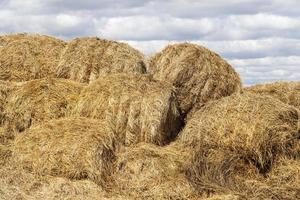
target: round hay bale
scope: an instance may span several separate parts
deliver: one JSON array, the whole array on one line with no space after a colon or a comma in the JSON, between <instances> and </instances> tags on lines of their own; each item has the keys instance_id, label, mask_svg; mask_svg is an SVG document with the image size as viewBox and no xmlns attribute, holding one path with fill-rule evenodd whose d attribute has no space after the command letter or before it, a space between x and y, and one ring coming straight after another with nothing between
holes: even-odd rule
<instances>
[{"instance_id":1,"label":"round hay bale","mask_svg":"<svg viewBox=\"0 0 300 200\"><path fill-rule=\"evenodd\" d=\"M300 110L300 82L274 82L276 83L263 84L255 85L250 87L244 88L244 91L248 92L252 92L258 94L265 95L269 95L280 100L281 101L290 105L294 106Z\"/></svg>"},{"instance_id":2,"label":"round hay bale","mask_svg":"<svg viewBox=\"0 0 300 200\"><path fill-rule=\"evenodd\" d=\"M161 147L151 144L140 143L137 146L128 148L123 152L119 154L116 164L116 169L113 177L116 184L115 188L118 192L133 196L139 199L191 199L196 196L196 193L185 177L184 172L184 161L181 156L177 151L171 148Z\"/></svg>"},{"instance_id":3,"label":"round hay bale","mask_svg":"<svg viewBox=\"0 0 300 200\"><path fill-rule=\"evenodd\" d=\"M88 85L81 93L77 104L72 113L73 116L79 116L104 120L111 122L114 126L116 132L120 141L127 146L133 144L140 142L149 142L161 145L167 144L174 138L182 127L182 123L179 112L177 108L177 103L172 86L164 82L153 80L151 76L145 75L113 74L101 76L95 81Z\"/></svg>"},{"instance_id":4,"label":"round hay bale","mask_svg":"<svg viewBox=\"0 0 300 200\"><path fill-rule=\"evenodd\" d=\"M109 180L111 165L114 160L115 141L114 134L109 124L98 120L82 118L63 118L65 119L53 120L46 123L37 125L32 127L24 134L16 136L12 149L14 163L18 165L30 172L33 172L39 175L49 175L74 179L89 179L102 186Z\"/></svg>"},{"instance_id":5,"label":"round hay bale","mask_svg":"<svg viewBox=\"0 0 300 200\"><path fill-rule=\"evenodd\" d=\"M210 100L215 100L225 96L228 96L235 92L240 91L241 85L241 81L239 76L231 66L217 54L203 47L194 44L186 43L170 45L152 57L149 62L150 71L156 79L169 81L177 88L180 107L183 113L186 114L197 110Z\"/></svg>"},{"instance_id":6,"label":"round hay bale","mask_svg":"<svg viewBox=\"0 0 300 200\"><path fill-rule=\"evenodd\" d=\"M26 82L14 89L11 93L7 99L7 104L5 110L5 117L4 121L7 128L13 132L21 132L30 127L31 125L36 123L58 118L65 117L67 112L73 107L76 102L83 85L78 83L67 80L61 79L47 78L45 79L39 79Z\"/></svg>"},{"instance_id":7,"label":"round hay bale","mask_svg":"<svg viewBox=\"0 0 300 200\"><path fill-rule=\"evenodd\" d=\"M63 78L69 79L80 82L88 83L98 78L99 75L107 74L112 73L128 73L141 74L146 73L146 70L144 60L144 56L138 51L131 47L127 44L114 41L107 40L101 39L94 37L88 37L86 38L78 38L73 40L68 43L63 53L59 64L56 73L58 77Z\"/></svg>"},{"instance_id":8,"label":"round hay bale","mask_svg":"<svg viewBox=\"0 0 300 200\"><path fill-rule=\"evenodd\" d=\"M189 149L193 151L197 148L204 146L208 148L228 150L233 151L243 159L255 164L262 174L268 172L274 159L277 155L288 151L295 144L298 136L297 129L298 114L297 110L293 107L283 103L276 99L269 96L259 95L248 93L244 94L235 94L209 103L193 115L180 135L178 141L185 145Z\"/></svg>"},{"instance_id":9,"label":"round hay bale","mask_svg":"<svg viewBox=\"0 0 300 200\"><path fill-rule=\"evenodd\" d=\"M59 61L61 53L65 45L65 42L52 37L40 35L17 34L15 35L8 35L0 37L0 80L14 81L18 82L41 78L54 76L54 73Z\"/></svg>"}]
</instances>

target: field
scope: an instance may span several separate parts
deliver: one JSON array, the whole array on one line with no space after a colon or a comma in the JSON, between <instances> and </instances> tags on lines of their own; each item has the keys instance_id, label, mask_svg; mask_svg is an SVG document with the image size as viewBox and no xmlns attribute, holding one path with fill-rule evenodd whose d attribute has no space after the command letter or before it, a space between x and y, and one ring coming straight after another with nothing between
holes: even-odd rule
<instances>
[{"instance_id":1,"label":"field","mask_svg":"<svg viewBox=\"0 0 300 200\"><path fill-rule=\"evenodd\" d=\"M126 199L218 200L261 199L300 199L300 82L280 82L244 87L240 77L233 67L217 54L204 47L190 43L172 44L149 58L127 44L93 37L77 38L67 42L49 36L22 34L0 36L0 200L21 199L105 199L109 200Z\"/></svg>"}]
</instances>

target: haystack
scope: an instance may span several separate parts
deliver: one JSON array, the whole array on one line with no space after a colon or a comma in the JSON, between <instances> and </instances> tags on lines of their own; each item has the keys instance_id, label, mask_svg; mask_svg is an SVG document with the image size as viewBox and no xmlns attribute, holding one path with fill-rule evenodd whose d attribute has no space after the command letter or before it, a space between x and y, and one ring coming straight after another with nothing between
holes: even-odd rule
<instances>
[{"instance_id":1,"label":"haystack","mask_svg":"<svg viewBox=\"0 0 300 200\"><path fill-rule=\"evenodd\" d=\"M100 75L112 73L126 73L141 74L146 72L144 61L144 56L139 52L127 44L118 42L101 39L94 37L89 38L78 38L73 40L69 42L65 49L63 53L58 67L56 72L58 77L63 78L70 79L75 81L87 83L96 79Z\"/></svg>"},{"instance_id":2,"label":"haystack","mask_svg":"<svg viewBox=\"0 0 300 200\"><path fill-rule=\"evenodd\" d=\"M217 149L228 150L238 155L238 157L255 165L259 169L260 173L267 173L272 165L274 158L281 153L288 152L295 144L298 137L297 128L298 114L297 109L269 96L250 94L237 94L209 103L196 113L188 122L186 126L180 135L178 141L184 144L187 148L192 150L192 152L204 146L208 148Z\"/></svg>"},{"instance_id":3,"label":"haystack","mask_svg":"<svg viewBox=\"0 0 300 200\"><path fill-rule=\"evenodd\" d=\"M18 132L22 132L33 124L40 122L58 118L66 116L66 114L73 106L76 102L83 85L78 83L67 80L61 79L48 78L46 79L41 79L29 81L19 86L13 90L7 99L7 103L5 111L5 125L10 130Z\"/></svg>"},{"instance_id":4,"label":"haystack","mask_svg":"<svg viewBox=\"0 0 300 200\"><path fill-rule=\"evenodd\" d=\"M300 111L300 82L274 82L276 83L262 84L256 85L249 87L243 89L247 92L252 92L257 94L268 95L278 99L283 102L294 106L298 108Z\"/></svg>"},{"instance_id":5,"label":"haystack","mask_svg":"<svg viewBox=\"0 0 300 200\"><path fill-rule=\"evenodd\" d=\"M119 139L123 144L128 145L134 144L140 142L149 142L161 145L168 143L175 137L181 128L182 124L172 86L164 82L153 80L151 76L145 75L111 74L112 75L101 76L95 81L90 84L81 92L78 103L72 113L75 116L80 116L99 119L109 121L114 124L114 127Z\"/></svg>"},{"instance_id":6,"label":"haystack","mask_svg":"<svg viewBox=\"0 0 300 200\"><path fill-rule=\"evenodd\" d=\"M8 35L0 37L0 80L6 80L19 82L20 81L26 81L34 79L46 77L53 76L59 60L60 59L60 55L65 45L65 42L52 37L40 35L16 34L18 35Z\"/></svg>"},{"instance_id":7,"label":"haystack","mask_svg":"<svg viewBox=\"0 0 300 200\"><path fill-rule=\"evenodd\" d=\"M113 176L116 184L115 189L118 189L117 193L122 193L136 197L138 199L192 199L196 197L196 193L192 186L185 177L184 163L185 161L178 152L171 148L165 147L161 147L151 144L141 143L134 147L128 147L124 152L119 154L117 159L115 173Z\"/></svg>"},{"instance_id":8,"label":"haystack","mask_svg":"<svg viewBox=\"0 0 300 200\"><path fill-rule=\"evenodd\" d=\"M17 136L14 142L12 150L13 154L13 159L15 163L30 172L33 172L39 175L49 175L74 179L88 179L93 181L100 185L104 186L109 177L111 164L114 160L115 141L114 134L109 124L98 120L82 118L63 118L65 119L54 120L38 125L31 127L25 134L21 134Z\"/></svg>"},{"instance_id":9,"label":"haystack","mask_svg":"<svg viewBox=\"0 0 300 200\"><path fill-rule=\"evenodd\" d=\"M149 62L149 69L156 79L169 81L177 88L180 107L184 114L188 114L190 111L194 112L211 100L215 100L239 91L241 87L241 81L239 76L231 66L217 54L203 47L194 44L186 43L169 45L162 52L158 53L151 58Z\"/></svg>"}]
</instances>

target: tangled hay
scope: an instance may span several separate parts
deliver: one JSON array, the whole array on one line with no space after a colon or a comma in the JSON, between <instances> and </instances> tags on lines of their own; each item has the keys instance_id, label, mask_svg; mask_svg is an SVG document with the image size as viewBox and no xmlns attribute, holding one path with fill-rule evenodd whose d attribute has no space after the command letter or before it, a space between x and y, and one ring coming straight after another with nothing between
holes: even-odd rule
<instances>
[{"instance_id":1,"label":"tangled hay","mask_svg":"<svg viewBox=\"0 0 300 200\"><path fill-rule=\"evenodd\" d=\"M0 166L1 166L5 165L10 158L12 154L11 150L10 150L9 146L3 145L0 143Z\"/></svg>"},{"instance_id":2,"label":"tangled hay","mask_svg":"<svg viewBox=\"0 0 300 200\"><path fill-rule=\"evenodd\" d=\"M300 82L275 82L277 83L261 84L245 88L244 89L245 91L250 92L256 93L258 94L269 95L282 101L283 102L296 107L300 110Z\"/></svg>"},{"instance_id":3,"label":"tangled hay","mask_svg":"<svg viewBox=\"0 0 300 200\"><path fill-rule=\"evenodd\" d=\"M28 128L33 124L47 120L60 118L66 116L67 112L71 109L76 102L80 92L84 86L81 84L67 80L61 79L48 78L46 79L39 79L26 82L20 85L12 91L7 100L7 104L5 110L5 126L12 132L21 132Z\"/></svg>"},{"instance_id":4,"label":"tangled hay","mask_svg":"<svg viewBox=\"0 0 300 200\"><path fill-rule=\"evenodd\" d=\"M4 110L7 104L7 98L12 91L16 86L16 84L12 82L4 81L0 81L0 126L2 126L4 122Z\"/></svg>"},{"instance_id":5,"label":"tangled hay","mask_svg":"<svg viewBox=\"0 0 300 200\"><path fill-rule=\"evenodd\" d=\"M297 128L298 114L296 109L273 98L268 96L247 93L245 94L237 94L209 103L200 110L190 119L182 132L178 140L184 144L188 148L193 150L199 146L209 148L227 150L234 152L240 158L255 165L262 174L267 173L272 165L274 159L277 155L288 151L295 144L298 137Z\"/></svg>"},{"instance_id":6,"label":"tangled hay","mask_svg":"<svg viewBox=\"0 0 300 200\"><path fill-rule=\"evenodd\" d=\"M153 80L151 76L144 75L112 74L110 75L102 76L90 84L82 91L77 104L72 113L73 115L110 121L114 126L119 139L117 139L127 146L140 142L149 142L161 145L166 144L172 140L177 134L181 128L182 124L179 111L177 110L176 97L174 96L173 87L164 82Z\"/></svg>"},{"instance_id":7,"label":"tangled hay","mask_svg":"<svg viewBox=\"0 0 300 200\"><path fill-rule=\"evenodd\" d=\"M74 181L64 178L47 176L45 177L37 176L33 174L27 172L21 169L13 167L7 167L3 168L0 168L0 200L23 199L37 200L44 199L48 200L61 199L76 199L80 200L84 199L107 200L105 193L99 186L91 181L87 180L78 180Z\"/></svg>"},{"instance_id":8,"label":"tangled hay","mask_svg":"<svg viewBox=\"0 0 300 200\"><path fill-rule=\"evenodd\" d=\"M194 44L182 43L183 44L168 45L162 52L158 53L151 58L149 62L149 68L154 77L159 80L168 80L177 88L180 107L184 114L188 114L190 111L193 112L197 110L210 100L218 99L222 97L231 95L232 93L240 91L241 85L241 81L239 76L231 66L217 54L203 47Z\"/></svg>"},{"instance_id":9,"label":"tangled hay","mask_svg":"<svg viewBox=\"0 0 300 200\"><path fill-rule=\"evenodd\" d=\"M104 186L109 177L111 164L114 160L115 138L111 128L109 124L97 120L81 118L63 118L65 119L54 120L38 125L31 127L25 134L21 134L16 137L12 150L13 152L13 159L17 165L21 166L28 171L40 175L50 175L54 176L80 180L81 179L88 179L93 181L102 186Z\"/></svg>"},{"instance_id":10,"label":"tangled hay","mask_svg":"<svg viewBox=\"0 0 300 200\"><path fill-rule=\"evenodd\" d=\"M138 199L192 199L196 198L196 193L185 177L184 172L184 160L178 152L171 148L160 147L152 144L141 143L136 146L127 148L124 152L119 154L116 166L115 174L113 175L116 185L115 187L123 193L137 198Z\"/></svg>"},{"instance_id":11,"label":"tangled hay","mask_svg":"<svg viewBox=\"0 0 300 200\"><path fill-rule=\"evenodd\" d=\"M75 81L87 83L96 79L101 75L111 73L127 73L142 74L146 72L144 61L144 56L139 52L131 47L127 44L118 42L101 39L94 37L90 38L81 38L75 39L69 42L66 47L64 51L56 72L58 77L63 78L70 79Z\"/></svg>"},{"instance_id":12,"label":"tangled hay","mask_svg":"<svg viewBox=\"0 0 300 200\"><path fill-rule=\"evenodd\" d=\"M17 34L15 35L8 35L0 37L0 80L6 80L19 82L24 81L52 76L53 76L59 61L61 52L65 46L65 42L59 40L52 37L40 35Z\"/></svg>"}]
</instances>

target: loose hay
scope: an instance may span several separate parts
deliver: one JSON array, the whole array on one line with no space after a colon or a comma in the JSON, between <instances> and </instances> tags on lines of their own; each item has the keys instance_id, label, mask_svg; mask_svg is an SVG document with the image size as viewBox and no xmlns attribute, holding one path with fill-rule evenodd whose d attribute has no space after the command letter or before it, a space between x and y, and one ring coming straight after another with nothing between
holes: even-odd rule
<instances>
[{"instance_id":1,"label":"loose hay","mask_svg":"<svg viewBox=\"0 0 300 200\"><path fill-rule=\"evenodd\" d=\"M196 193L185 177L184 170L184 161L180 154L172 148L155 146L156 145L141 143L137 146L127 148L126 151L118 155L118 159L116 165L116 171L113 176L115 180L116 186L115 188L123 193L137 198L138 199L193 199L197 197Z\"/></svg>"},{"instance_id":2,"label":"loose hay","mask_svg":"<svg viewBox=\"0 0 300 200\"><path fill-rule=\"evenodd\" d=\"M66 199L74 199L80 200L84 199L105 200L105 194L103 190L96 184L91 181L87 180L82 180L72 181L64 178L54 177L49 176L45 177L37 176L20 169L12 167L0 168L0 199L3 200L20 199L29 200L38 200L43 199L47 200Z\"/></svg>"},{"instance_id":3,"label":"loose hay","mask_svg":"<svg viewBox=\"0 0 300 200\"><path fill-rule=\"evenodd\" d=\"M276 155L286 152L294 145L298 137L297 128L298 114L296 109L273 98L268 96L252 94L236 94L231 96L209 103L196 113L188 122L185 128L180 134L179 141L192 150L198 146L216 149L229 150L237 154L241 158L251 163L255 164L261 173L268 172Z\"/></svg>"},{"instance_id":4,"label":"loose hay","mask_svg":"<svg viewBox=\"0 0 300 200\"><path fill-rule=\"evenodd\" d=\"M25 81L52 76L54 76L54 73L59 61L61 53L66 43L52 37L40 35L17 34L13 35L0 36L0 80L18 81Z\"/></svg>"},{"instance_id":5,"label":"loose hay","mask_svg":"<svg viewBox=\"0 0 300 200\"><path fill-rule=\"evenodd\" d=\"M65 119L53 120L44 124L33 126L24 134L17 136L14 142L13 149L13 158L16 164L21 166L28 171L41 175L49 175L74 179L89 179L100 185L104 186L109 177L111 164L114 159L115 140L114 135L109 124L97 120L82 118L78 118L74 119L64 118Z\"/></svg>"},{"instance_id":6,"label":"loose hay","mask_svg":"<svg viewBox=\"0 0 300 200\"><path fill-rule=\"evenodd\" d=\"M7 104L7 98L12 91L16 86L16 84L12 82L4 81L0 81L0 126L2 126L4 121L4 110Z\"/></svg>"},{"instance_id":7,"label":"loose hay","mask_svg":"<svg viewBox=\"0 0 300 200\"><path fill-rule=\"evenodd\" d=\"M33 124L40 122L47 121L51 119L55 119L65 117L68 111L73 107L76 102L83 85L68 80L60 79L48 78L50 79L41 79L29 81L19 86L13 90L7 99L7 103L5 111L5 125L8 130L14 132L21 132L28 128Z\"/></svg>"},{"instance_id":8,"label":"loose hay","mask_svg":"<svg viewBox=\"0 0 300 200\"><path fill-rule=\"evenodd\" d=\"M203 47L194 44L182 43L183 44L168 45L162 52L158 53L150 59L149 64L150 71L156 79L169 81L177 88L180 107L184 114L188 114L191 110L193 112L197 110L210 100L215 100L239 91L241 87L241 81L239 76L231 66L217 54Z\"/></svg>"},{"instance_id":9,"label":"loose hay","mask_svg":"<svg viewBox=\"0 0 300 200\"><path fill-rule=\"evenodd\" d=\"M275 82L277 83L261 84L252 86L244 89L247 92L251 92L259 94L268 95L278 99L283 102L296 107L300 110L300 82Z\"/></svg>"},{"instance_id":10,"label":"loose hay","mask_svg":"<svg viewBox=\"0 0 300 200\"><path fill-rule=\"evenodd\" d=\"M113 123L120 142L126 145L130 145L140 142L149 142L161 145L166 144L172 140L178 133L182 125L179 111L177 110L176 97L174 96L173 87L164 82L153 80L151 76L144 75L112 74L110 75L102 76L88 86L82 91L78 102L73 112L73 115L99 119L109 121Z\"/></svg>"},{"instance_id":11,"label":"loose hay","mask_svg":"<svg viewBox=\"0 0 300 200\"><path fill-rule=\"evenodd\" d=\"M80 82L84 82L87 83L96 79L100 75L112 73L131 73L138 74L146 72L144 61L144 56L139 52L131 47L127 44L118 42L101 39L94 37L90 38L78 38L73 40L68 43L63 53L59 64L57 70L57 76L61 78L65 78Z\"/></svg>"}]
</instances>

